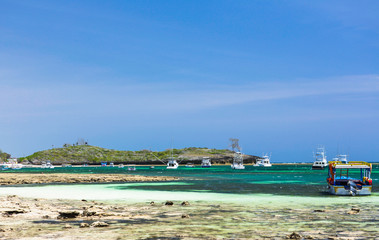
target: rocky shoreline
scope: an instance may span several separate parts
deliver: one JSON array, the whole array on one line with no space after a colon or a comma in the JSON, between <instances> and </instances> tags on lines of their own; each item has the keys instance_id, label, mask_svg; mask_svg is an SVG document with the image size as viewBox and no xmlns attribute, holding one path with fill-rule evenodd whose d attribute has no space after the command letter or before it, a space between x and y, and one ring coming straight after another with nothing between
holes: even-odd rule
<instances>
[{"instance_id":1,"label":"rocky shoreline","mask_svg":"<svg viewBox=\"0 0 379 240\"><path fill-rule=\"evenodd\" d=\"M107 183L130 182L147 182L168 181L172 181L180 179L176 177L156 176L141 176L137 175L117 174L69 174L53 173L49 174L43 173L37 173L33 174L29 173L0 173L0 185L12 185L29 184L68 183Z\"/></svg>"},{"instance_id":2,"label":"rocky shoreline","mask_svg":"<svg viewBox=\"0 0 379 240\"><path fill-rule=\"evenodd\" d=\"M15 195L0 196L0 239L88 239L199 239L374 239L379 235L376 226L378 210L375 206L353 207L349 205L333 205L322 207L301 205L295 208L279 208L274 206L263 209L258 207L223 203L175 201L133 203L119 202L106 202L85 200L39 199L22 198Z\"/></svg>"}]
</instances>

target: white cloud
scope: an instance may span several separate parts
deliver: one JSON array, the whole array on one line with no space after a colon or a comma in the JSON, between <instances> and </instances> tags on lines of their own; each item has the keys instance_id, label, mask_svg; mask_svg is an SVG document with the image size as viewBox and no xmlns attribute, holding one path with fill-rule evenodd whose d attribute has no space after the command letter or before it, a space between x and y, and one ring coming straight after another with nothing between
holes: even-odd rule
<instances>
[{"instance_id":1,"label":"white cloud","mask_svg":"<svg viewBox=\"0 0 379 240\"><path fill-rule=\"evenodd\" d=\"M106 85L102 84L82 85L54 85L47 87L37 87L3 86L0 98L0 111L5 117L12 118L31 116L38 117L49 116L49 114L81 115L102 113L112 115L138 114L145 112L157 114L164 114L187 111L193 111L239 105L255 102L296 98L312 96L358 94L379 93L379 76L375 75L340 77L319 80L315 79L309 80L299 80L285 83L279 82L270 82L246 85L214 85L208 84L186 85L171 83L165 83L130 85Z\"/></svg>"}]
</instances>

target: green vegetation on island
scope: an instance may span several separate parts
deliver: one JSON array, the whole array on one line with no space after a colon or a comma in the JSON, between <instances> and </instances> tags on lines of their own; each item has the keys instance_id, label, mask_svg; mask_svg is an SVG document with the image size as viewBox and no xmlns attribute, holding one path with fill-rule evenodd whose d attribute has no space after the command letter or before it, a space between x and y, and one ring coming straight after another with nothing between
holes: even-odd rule
<instances>
[{"instance_id":1,"label":"green vegetation on island","mask_svg":"<svg viewBox=\"0 0 379 240\"><path fill-rule=\"evenodd\" d=\"M132 151L124 151L107 149L89 145L84 145L65 145L65 147L45 150L37 152L29 156L18 159L23 162L28 162L31 164L40 164L49 160L53 164L71 164L75 165L84 164L99 164L102 162L112 162L115 164L162 164L161 160L168 160L173 156L176 160L187 162L200 163L203 157L209 157L212 161L212 163L219 164L231 163L234 153L233 151L226 149L218 149L200 148L192 147L180 149L170 149L163 151L152 151L148 150ZM254 162L257 157L249 155L245 155L246 164Z\"/></svg>"},{"instance_id":2,"label":"green vegetation on island","mask_svg":"<svg viewBox=\"0 0 379 240\"><path fill-rule=\"evenodd\" d=\"M8 159L11 158L11 155L5 152L3 152L0 148L0 162L4 162Z\"/></svg>"}]
</instances>

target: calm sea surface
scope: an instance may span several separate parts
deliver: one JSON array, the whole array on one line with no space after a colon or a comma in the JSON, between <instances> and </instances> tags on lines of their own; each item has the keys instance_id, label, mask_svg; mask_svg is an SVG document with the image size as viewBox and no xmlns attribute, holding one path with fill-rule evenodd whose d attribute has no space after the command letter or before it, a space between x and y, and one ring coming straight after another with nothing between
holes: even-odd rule
<instances>
[{"instance_id":1,"label":"calm sea surface","mask_svg":"<svg viewBox=\"0 0 379 240\"><path fill-rule=\"evenodd\" d=\"M203 168L199 167L189 168L182 166L175 170L169 170L164 166L156 166L153 170L146 166L136 166L137 171L128 171L127 167L123 168L113 167L57 167L53 169L25 168L18 170L9 170L4 172L53 173L76 173L85 174L92 173L103 174L120 173L153 176L170 176L183 177L177 184L158 184L154 183L148 184L121 184L111 185L118 190L170 191L173 192L195 192L200 193L205 192L212 193L235 194L266 194L296 196L326 196L326 185L327 169L323 170L311 170L311 165L297 164L290 164L288 165L277 165L267 168L247 166L245 170L232 170L230 166L213 166L210 168ZM373 178L373 195L379 194L379 165L375 164L373 167L372 180Z\"/></svg>"}]
</instances>

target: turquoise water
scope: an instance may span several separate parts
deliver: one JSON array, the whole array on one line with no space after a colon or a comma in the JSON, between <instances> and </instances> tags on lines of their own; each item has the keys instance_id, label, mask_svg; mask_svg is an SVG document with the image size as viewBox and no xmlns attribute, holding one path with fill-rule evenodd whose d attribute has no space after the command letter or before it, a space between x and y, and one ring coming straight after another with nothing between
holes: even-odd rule
<instances>
[{"instance_id":1,"label":"turquoise water","mask_svg":"<svg viewBox=\"0 0 379 240\"><path fill-rule=\"evenodd\" d=\"M108 167L57 167L53 169L27 168L19 170L11 170L7 171L46 173L96 173L103 174L120 173L153 176L173 176L183 178L176 184L169 183L165 184L161 183L131 184L117 184L109 185L108 187L118 191L126 191L137 190L148 191L202 193L241 194L264 194L294 196L328 196L326 192L326 184L327 170L311 170L311 165L297 164L290 164L288 165L275 165L269 168L262 168L250 166L246 166L246 170L233 170L228 166L213 166L210 168L203 168L199 167L189 168L182 166L175 170L169 170L162 166L156 166L153 170L146 166L136 166L137 170L133 172L126 169L128 168ZM373 196L379 193L378 183L379 173L379 165L374 165L372 174L373 184Z\"/></svg>"}]
</instances>

